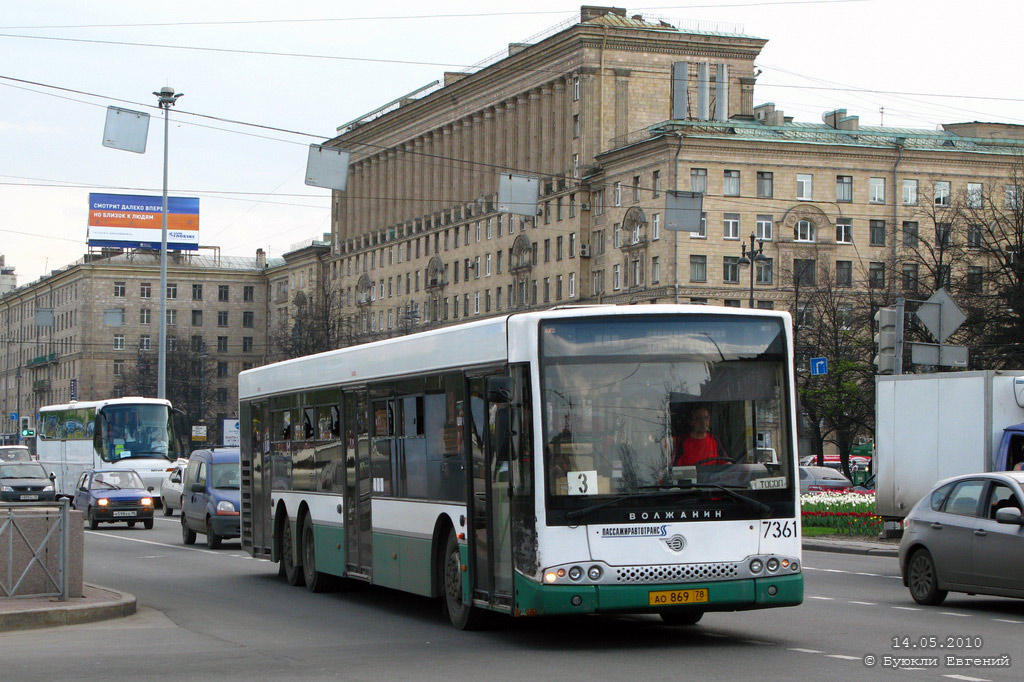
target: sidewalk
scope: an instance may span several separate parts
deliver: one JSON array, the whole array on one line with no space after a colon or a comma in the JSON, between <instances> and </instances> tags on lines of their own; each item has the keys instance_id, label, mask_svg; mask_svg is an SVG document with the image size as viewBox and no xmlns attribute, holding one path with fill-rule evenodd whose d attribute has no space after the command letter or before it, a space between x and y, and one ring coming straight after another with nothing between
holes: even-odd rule
<instances>
[{"instance_id":1,"label":"sidewalk","mask_svg":"<svg viewBox=\"0 0 1024 682\"><path fill-rule=\"evenodd\" d=\"M64 602L49 597L31 598L0 598L0 632L76 624L129 616L136 612L136 599L134 595L86 583L83 588L83 597L70 599Z\"/></svg>"},{"instance_id":2,"label":"sidewalk","mask_svg":"<svg viewBox=\"0 0 1024 682\"><path fill-rule=\"evenodd\" d=\"M898 557L899 540L850 539L839 537L819 537L804 538L802 544L803 551L818 551L879 556Z\"/></svg>"}]
</instances>

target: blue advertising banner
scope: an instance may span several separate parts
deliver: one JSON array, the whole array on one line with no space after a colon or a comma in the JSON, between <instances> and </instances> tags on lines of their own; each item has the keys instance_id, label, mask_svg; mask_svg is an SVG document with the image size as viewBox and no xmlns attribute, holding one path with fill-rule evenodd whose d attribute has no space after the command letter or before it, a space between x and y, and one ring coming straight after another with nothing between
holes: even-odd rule
<instances>
[{"instance_id":1,"label":"blue advertising banner","mask_svg":"<svg viewBox=\"0 0 1024 682\"><path fill-rule=\"evenodd\" d=\"M122 248L136 248L159 249L161 245L163 198L159 196L145 196L90 193L89 200L90 204L88 242L90 246L108 246ZM188 197L168 197L168 250L197 250L199 246L199 199Z\"/></svg>"}]
</instances>

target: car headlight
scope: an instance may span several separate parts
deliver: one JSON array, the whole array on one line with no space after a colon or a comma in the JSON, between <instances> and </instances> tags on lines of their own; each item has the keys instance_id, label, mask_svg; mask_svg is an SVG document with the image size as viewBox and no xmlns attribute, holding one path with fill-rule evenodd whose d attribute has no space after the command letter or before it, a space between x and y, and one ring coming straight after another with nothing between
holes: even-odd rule
<instances>
[{"instance_id":1,"label":"car headlight","mask_svg":"<svg viewBox=\"0 0 1024 682\"><path fill-rule=\"evenodd\" d=\"M13 492L13 488L9 486L3 485L5 486L0 486L0 491L5 492Z\"/></svg>"},{"instance_id":2,"label":"car headlight","mask_svg":"<svg viewBox=\"0 0 1024 682\"><path fill-rule=\"evenodd\" d=\"M108 506L110 501L106 498L101 498L97 500L97 505L100 506Z\"/></svg>"},{"instance_id":3,"label":"car headlight","mask_svg":"<svg viewBox=\"0 0 1024 682\"><path fill-rule=\"evenodd\" d=\"M49 492L54 490L54 488L52 485L48 485L41 489L45 492Z\"/></svg>"},{"instance_id":4,"label":"car headlight","mask_svg":"<svg viewBox=\"0 0 1024 682\"><path fill-rule=\"evenodd\" d=\"M232 513L236 512L234 504L227 500L223 500L218 503L216 509L218 513Z\"/></svg>"},{"instance_id":5,"label":"car headlight","mask_svg":"<svg viewBox=\"0 0 1024 682\"><path fill-rule=\"evenodd\" d=\"M140 499L140 502L142 506L151 506L153 505L153 501L151 497L144 497Z\"/></svg>"}]
</instances>

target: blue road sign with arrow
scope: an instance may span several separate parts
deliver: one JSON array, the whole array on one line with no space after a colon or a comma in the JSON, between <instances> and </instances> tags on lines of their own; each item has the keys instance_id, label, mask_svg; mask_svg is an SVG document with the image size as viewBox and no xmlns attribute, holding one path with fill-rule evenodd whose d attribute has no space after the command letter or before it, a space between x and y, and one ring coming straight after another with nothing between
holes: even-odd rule
<instances>
[{"instance_id":1,"label":"blue road sign with arrow","mask_svg":"<svg viewBox=\"0 0 1024 682\"><path fill-rule=\"evenodd\" d=\"M810 358L810 370L812 376L823 375L828 374L828 365L826 357Z\"/></svg>"}]
</instances>

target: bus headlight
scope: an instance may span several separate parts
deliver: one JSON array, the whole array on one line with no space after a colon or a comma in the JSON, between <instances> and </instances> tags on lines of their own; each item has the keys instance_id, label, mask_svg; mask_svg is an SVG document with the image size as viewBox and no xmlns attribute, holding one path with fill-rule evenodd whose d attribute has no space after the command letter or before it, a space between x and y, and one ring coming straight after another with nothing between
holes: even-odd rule
<instances>
[{"instance_id":1,"label":"bus headlight","mask_svg":"<svg viewBox=\"0 0 1024 682\"><path fill-rule=\"evenodd\" d=\"M766 566L768 571L774 573L779 569L779 560L773 557L767 560Z\"/></svg>"},{"instance_id":2,"label":"bus headlight","mask_svg":"<svg viewBox=\"0 0 1024 682\"><path fill-rule=\"evenodd\" d=\"M764 566L762 560L758 559L752 559L749 564L749 569L752 574L757 574L761 572Z\"/></svg>"},{"instance_id":3,"label":"bus headlight","mask_svg":"<svg viewBox=\"0 0 1024 682\"><path fill-rule=\"evenodd\" d=\"M582 576L583 572L581 567L577 566L574 566L569 569L568 575L571 580L576 581L580 580Z\"/></svg>"},{"instance_id":4,"label":"bus headlight","mask_svg":"<svg viewBox=\"0 0 1024 682\"><path fill-rule=\"evenodd\" d=\"M591 566L588 570L588 578L593 581L598 581L602 576L603 572L600 567L595 565L596 566Z\"/></svg>"}]
</instances>

